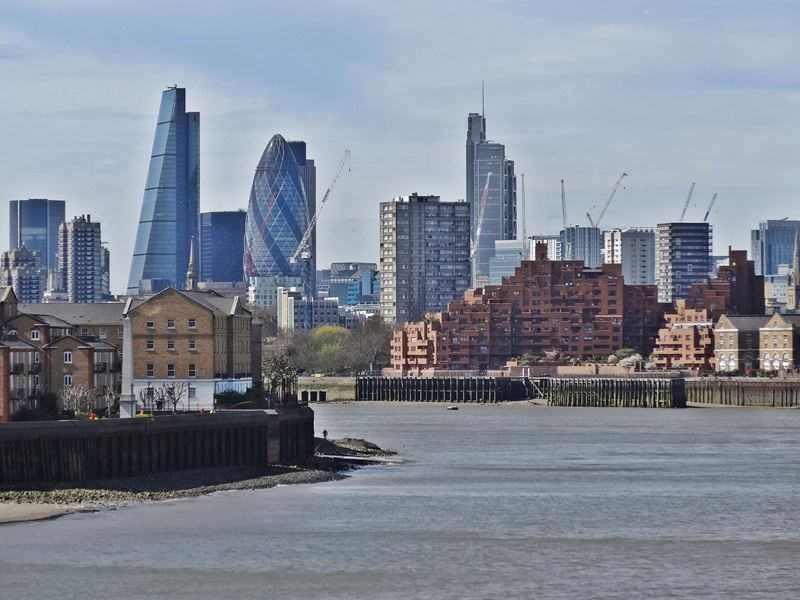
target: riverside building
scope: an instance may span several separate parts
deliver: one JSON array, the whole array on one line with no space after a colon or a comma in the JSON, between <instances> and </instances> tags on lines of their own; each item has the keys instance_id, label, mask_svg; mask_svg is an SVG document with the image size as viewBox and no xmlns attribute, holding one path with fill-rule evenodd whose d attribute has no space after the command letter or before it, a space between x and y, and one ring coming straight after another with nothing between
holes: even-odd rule
<instances>
[{"instance_id":1,"label":"riverside building","mask_svg":"<svg viewBox=\"0 0 800 600\"><path fill-rule=\"evenodd\" d=\"M470 285L470 205L465 202L441 202L439 196L421 196L415 193L409 196L401 196L380 204L380 301L382 318L388 323L403 323L422 319L426 314L442 310L451 301L461 296Z\"/></svg>"},{"instance_id":2,"label":"riverside building","mask_svg":"<svg viewBox=\"0 0 800 600\"><path fill-rule=\"evenodd\" d=\"M580 261L549 261L545 244L536 244L534 261L523 261L511 277L504 278L501 284L466 291L463 300L451 302L445 310L418 323L409 323L394 335L391 348L391 364L395 371L413 373L432 369L481 371L502 367L507 360L529 353L540 355L546 352L564 356L604 358L632 341L640 340L644 343L653 338L663 310L657 302L654 286L628 286L624 284L619 265L604 265L600 268L588 268ZM629 302L633 310L626 310ZM636 347L646 353L647 348Z\"/></svg>"},{"instance_id":3,"label":"riverside building","mask_svg":"<svg viewBox=\"0 0 800 600\"><path fill-rule=\"evenodd\" d=\"M621 264L623 273L626 283L636 285L652 285L656 284L655 275L656 270L655 263L656 237L654 229L640 228L617 228L604 232L604 262L611 264Z\"/></svg>"}]
</instances>

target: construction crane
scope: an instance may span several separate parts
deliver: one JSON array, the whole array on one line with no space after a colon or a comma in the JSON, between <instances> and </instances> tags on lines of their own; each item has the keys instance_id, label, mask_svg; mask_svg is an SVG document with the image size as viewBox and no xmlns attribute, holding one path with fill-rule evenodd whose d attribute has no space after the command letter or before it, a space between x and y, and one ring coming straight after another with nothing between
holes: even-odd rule
<instances>
[{"instance_id":1,"label":"construction crane","mask_svg":"<svg viewBox=\"0 0 800 600\"><path fill-rule=\"evenodd\" d=\"M301 273L305 298L304 317L304 329L311 329L313 325L312 305L315 295L312 283L312 271L313 255L311 245L311 239L319 217L334 187L341 175L344 167L347 162L349 171L350 150L346 150L338 166L334 176L319 205L316 209L298 245L297 249L289 262L293 264L302 261Z\"/></svg>"},{"instance_id":2,"label":"construction crane","mask_svg":"<svg viewBox=\"0 0 800 600\"><path fill-rule=\"evenodd\" d=\"M520 186L520 208L518 216L518 223L521 219L521 230L523 245L523 256L527 258L529 254L527 251L528 246L526 222L525 207L525 193L524 172L520 176L521 181Z\"/></svg>"},{"instance_id":3,"label":"construction crane","mask_svg":"<svg viewBox=\"0 0 800 600\"><path fill-rule=\"evenodd\" d=\"M679 222L683 222L685 215L694 192L695 186L695 182L692 182L689 192L679 219Z\"/></svg>"},{"instance_id":4,"label":"construction crane","mask_svg":"<svg viewBox=\"0 0 800 600\"><path fill-rule=\"evenodd\" d=\"M707 222L710 213L714 205L718 195L717 193L714 193L712 198L709 204L703 220L705 222Z\"/></svg>"},{"instance_id":5,"label":"construction crane","mask_svg":"<svg viewBox=\"0 0 800 600\"><path fill-rule=\"evenodd\" d=\"M473 285L475 282L476 275L478 271L475 259L479 243L484 217L487 203L489 184L492 174L490 171L487 175L476 222L476 227L470 254L470 259L473 269Z\"/></svg>"},{"instance_id":6,"label":"construction crane","mask_svg":"<svg viewBox=\"0 0 800 600\"><path fill-rule=\"evenodd\" d=\"M591 216L591 210L585 214L588 219L591 227L599 227L600 224L623 179L628 176L624 171L617 180L604 204L596 221L593 220Z\"/></svg>"}]
</instances>

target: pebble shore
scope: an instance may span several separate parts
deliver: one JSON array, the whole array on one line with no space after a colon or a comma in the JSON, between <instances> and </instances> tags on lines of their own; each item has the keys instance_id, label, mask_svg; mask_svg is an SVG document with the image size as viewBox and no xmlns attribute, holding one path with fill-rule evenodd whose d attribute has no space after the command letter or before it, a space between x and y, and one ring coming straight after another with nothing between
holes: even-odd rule
<instances>
[{"instance_id":1,"label":"pebble shore","mask_svg":"<svg viewBox=\"0 0 800 600\"><path fill-rule=\"evenodd\" d=\"M347 477L342 471L358 467L346 457L388 456L393 453L363 440L345 439L334 442L317 439L317 453L333 455L338 458L313 458L308 465L295 467L275 466L270 467L238 466L165 472L152 475L89 482L81 487L63 485L29 486L24 489L0 489L0 524L51 517L73 512L120 508L134 503L196 497L222 491L265 489L281 485L306 484L340 480ZM29 519L24 518L26 513L18 505L29 505Z\"/></svg>"}]
</instances>

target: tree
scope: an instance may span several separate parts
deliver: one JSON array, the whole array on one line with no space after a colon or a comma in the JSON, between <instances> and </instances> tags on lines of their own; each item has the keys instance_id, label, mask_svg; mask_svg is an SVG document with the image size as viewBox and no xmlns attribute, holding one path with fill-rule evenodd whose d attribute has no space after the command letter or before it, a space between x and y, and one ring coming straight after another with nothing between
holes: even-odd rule
<instances>
[{"instance_id":1,"label":"tree","mask_svg":"<svg viewBox=\"0 0 800 600\"><path fill-rule=\"evenodd\" d=\"M629 357L633 355L638 354L635 349L631 348L624 348L617 350L614 354L620 361Z\"/></svg>"},{"instance_id":2,"label":"tree","mask_svg":"<svg viewBox=\"0 0 800 600\"><path fill-rule=\"evenodd\" d=\"M264 354L262 361L262 374L263 380L269 384L270 397L285 400L292 391L297 377L297 366L292 352L288 347L279 345L272 348Z\"/></svg>"},{"instance_id":3,"label":"tree","mask_svg":"<svg viewBox=\"0 0 800 600\"><path fill-rule=\"evenodd\" d=\"M618 361L618 366L626 368L634 368L643 361L643 357L639 353L634 353Z\"/></svg>"},{"instance_id":4,"label":"tree","mask_svg":"<svg viewBox=\"0 0 800 600\"><path fill-rule=\"evenodd\" d=\"M356 372L367 370L371 373L376 369L388 364L390 353L390 344L393 333L391 329L384 323L380 317L375 316L368 319L364 322L362 327L355 329L350 332L347 348L351 365Z\"/></svg>"},{"instance_id":5,"label":"tree","mask_svg":"<svg viewBox=\"0 0 800 600\"><path fill-rule=\"evenodd\" d=\"M76 416L83 415L87 415L91 412L94 398L93 390L87 386L77 385L64 387L62 394L62 401L65 410L73 412Z\"/></svg>"},{"instance_id":6,"label":"tree","mask_svg":"<svg viewBox=\"0 0 800 600\"><path fill-rule=\"evenodd\" d=\"M167 384L162 384L163 391L162 395L168 404L171 405L173 413L177 413L177 407L183 397L188 391L188 385L184 381Z\"/></svg>"}]
</instances>

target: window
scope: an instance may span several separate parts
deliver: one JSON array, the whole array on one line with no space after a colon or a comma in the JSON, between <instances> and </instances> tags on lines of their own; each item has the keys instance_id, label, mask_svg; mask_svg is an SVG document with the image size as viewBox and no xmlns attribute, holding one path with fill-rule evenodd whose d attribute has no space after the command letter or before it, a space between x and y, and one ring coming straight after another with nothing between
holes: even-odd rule
<instances>
[{"instance_id":1,"label":"window","mask_svg":"<svg viewBox=\"0 0 800 600\"><path fill-rule=\"evenodd\" d=\"M196 319L188 319L188 326L191 330L192 329L196 328Z\"/></svg>"},{"instance_id":2,"label":"window","mask_svg":"<svg viewBox=\"0 0 800 600\"><path fill-rule=\"evenodd\" d=\"M196 366L193 362L188 365L188 376L191 377L196 377Z\"/></svg>"},{"instance_id":3,"label":"window","mask_svg":"<svg viewBox=\"0 0 800 600\"><path fill-rule=\"evenodd\" d=\"M35 364L39 364L40 362L40 356L39 352L35 352L34 355L34 362Z\"/></svg>"},{"instance_id":4,"label":"window","mask_svg":"<svg viewBox=\"0 0 800 600\"><path fill-rule=\"evenodd\" d=\"M154 327L154 321L150 320L146 321L146 327L149 329L153 329Z\"/></svg>"},{"instance_id":5,"label":"window","mask_svg":"<svg viewBox=\"0 0 800 600\"><path fill-rule=\"evenodd\" d=\"M149 339L147 340L146 341L146 350L149 351L154 351L154 340L150 339Z\"/></svg>"},{"instance_id":6,"label":"window","mask_svg":"<svg viewBox=\"0 0 800 600\"><path fill-rule=\"evenodd\" d=\"M154 375L154 364L152 363L147 363L146 366L146 376L149 377L153 377Z\"/></svg>"},{"instance_id":7,"label":"window","mask_svg":"<svg viewBox=\"0 0 800 600\"><path fill-rule=\"evenodd\" d=\"M88 336L88 328L86 327L81 327L79 331L79 335L84 337L87 336Z\"/></svg>"},{"instance_id":8,"label":"window","mask_svg":"<svg viewBox=\"0 0 800 600\"><path fill-rule=\"evenodd\" d=\"M169 339L168 341L167 339L167 350L172 351L176 350L175 349L175 342L173 339Z\"/></svg>"},{"instance_id":9,"label":"window","mask_svg":"<svg viewBox=\"0 0 800 600\"><path fill-rule=\"evenodd\" d=\"M65 351L63 357L64 355L64 363L67 364L72 364L73 362L73 356L71 351Z\"/></svg>"},{"instance_id":10,"label":"window","mask_svg":"<svg viewBox=\"0 0 800 600\"><path fill-rule=\"evenodd\" d=\"M72 379L72 375L70 374L65 374L63 380L64 387L68 387L72 386L73 381Z\"/></svg>"},{"instance_id":11,"label":"window","mask_svg":"<svg viewBox=\"0 0 800 600\"><path fill-rule=\"evenodd\" d=\"M188 350L191 351L195 351L196 349L196 340L192 339L188 340Z\"/></svg>"},{"instance_id":12,"label":"window","mask_svg":"<svg viewBox=\"0 0 800 600\"><path fill-rule=\"evenodd\" d=\"M175 323L174 319L167 319L167 328L170 329L174 329L175 327Z\"/></svg>"},{"instance_id":13,"label":"window","mask_svg":"<svg viewBox=\"0 0 800 600\"><path fill-rule=\"evenodd\" d=\"M169 363L168 365L167 363L167 377L174 377L175 375L175 366L173 363Z\"/></svg>"},{"instance_id":14,"label":"window","mask_svg":"<svg viewBox=\"0 0 800 600\"><path fill-rule=\"evenodd\" d=\"M123 327L118 327L118 330L117 335L118 339L123 339L124 335L124 331Z\"/></svg>"},{"instance_id":15,"label":"window","mask_svg":"<svg viewBox=\"0 0 800 600\"><path fill-rule=\"evenodd\" d=\"M102 339L107 339L108 335L108 333L107 328L100 328L99 331L99 338Z\"/></svg>"},{"instance_id":16,"label":"window","mask_svg":"<svg viewBox=\"0 0 800 600\"><path fill-rule=\"evenodd\" d=\"M34 341L38 341L40 338L40 334L38 330L31 330L30 335L30 339Z\"/></svg>"},{"instance_id":17,"label":"window","mask_svg":"<svg viewBox=\"0 0 800 600\"><path fill-rule=\"evenodd\" d=\"M189 387L188 398L192 399L196 398L196 387L192 386Z\"/></svg>"}]
</instances>

